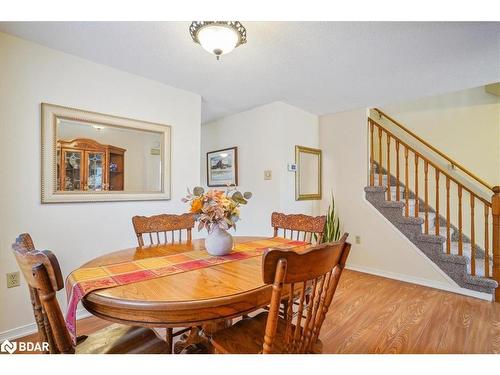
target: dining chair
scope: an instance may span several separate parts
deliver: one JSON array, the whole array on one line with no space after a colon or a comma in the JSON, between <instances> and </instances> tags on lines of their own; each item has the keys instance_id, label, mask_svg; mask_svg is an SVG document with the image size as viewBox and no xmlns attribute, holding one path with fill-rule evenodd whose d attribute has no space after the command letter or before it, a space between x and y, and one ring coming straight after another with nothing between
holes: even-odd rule
<instances>
[{"instance_id":1,"label":"dining chair","mask_svg":"<svg viewBox=\"0 0 500 375\"><path fill-rule=\"evenodd\" d=\"M262 263L262 275L264 283L272 285L272 293L269 311L260 313L254 317L240 320L232 326L217 332L212 335L211 341L217 353L251 354L288 353L322 353L322 344L319 338L320 331L331 303L350 250L350 244L346 242L347 232L338 242L322 244L302 252L292 250L270 249L264 253ZM280 303L283 298L289 298L287 319L281 318L279 313ZM299 304L294 312L292 300L298 295ZM310 300L306 301L305 294L310 285L312 290Z\"/></svg>"},{"instance_id":2,"label":"dining chair","mask_svg":"<svg viewBox=\"0 0 500 375\"><path fill-rule=\"evenodd\" d=\"M194 214L188 213L179 215L171 214L164 214L146 217L147 216L133 216L132 221L137 238L139 246L142 247L146 245L158 245L178 242L182 242L183 239L182 234L183 230L186 230L186 238L187 242L191 242L192 238L192 229L195 223ZM145 236L147 241L149 238L149 243L145 240Z\"/></svg>"},{"instance_id":3,"label":"dining chair","mask_svg":"<svg viewBox=\"0 0 500 375\"><path fill-rule=\"evenodd\" d=\"M188 213L179 215L173 214L165 214L150 216L133 216L132 221L137 238L139 247L172 243L176 242L181 243L183 239L182 232L186 230L186 240L188 243L192 241L192 229L195 223L194 214ZM191 326L174 332L173 328L166 328L165 333L165 339L171 352L173 348L173 341L174 337L181 335L190 330Z\"/></svg>"},{"instance_id":4,"label":"dining chair","mask_svg":"<svg viewBox=\"0 0 500 375\"><path fill-rule=\"evenodd\" d=\"M319 216L315 217L302 214L286 214L275 212L273 212L271 216L271 224L274 230L274 237L279 236L281 231L282 237L290 239L304 241L313 244L321 243L326 222L326 216Z\"/></svg>"},{"instance_id":5,"label":"dining chair","mask_svg":"<svg viewBox=\"0 0 500 375\"><path fill-rule=\"evenodd\" d=\"M317 216L317 217L301 214L285 214L277 212L273 212L271 216L271 224L274 230L274 237L280 235L285 238L303 241L312 244L318 244L322 242L324 230L326 223L326 216ZM284 299L282 302L281 315L285 317L288 307L288 300ZM306 293L306 302L309 297L309 293ZM297 305L297 300L293 302Z\"/></svg>"},{"instance_id":6,"label":"dining chair","mask_svg":"<svg viewBox=\"0 0 500 375\"><path fill-rule=\"evenodd\" d=\"M60 267L56 256L48 250L39 251L35 249L30 234L21 234L12 246L14 255L28 285L40 341L49 343L47 353L70 353L103 354L125 353L129 354L166 353L168 348L165 342L159 339L151 329L137 327L130 327L118 324L113 324L88 336L78 336L76 347L73 343L68 330L55 293L65 287Z\"/></svg>"}]
</instances>

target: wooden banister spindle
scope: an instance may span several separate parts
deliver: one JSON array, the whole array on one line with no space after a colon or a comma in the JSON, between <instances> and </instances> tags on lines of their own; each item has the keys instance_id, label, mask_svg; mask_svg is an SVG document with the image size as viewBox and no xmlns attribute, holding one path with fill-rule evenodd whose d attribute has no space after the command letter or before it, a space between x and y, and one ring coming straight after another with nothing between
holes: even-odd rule
<instances>
[{"instance_id":1,"label":"wooden banister spindle","mask_svg":"<svg viewBox=\"0 0 500 375\"><path fill-rule=\"evenodd\" d=\"M408 147L405 146L405 197L405 216L408 217L409 215L409 173L408 158L408 154L409 152Z\"/></svg>"},{"instance_id":2,"label":"wooden banister spindle","mask_svg":"<svg viewBox=\"0 0 500 375\"><path fill-rule=\"evenodd\" d=\"M489 207L485 202L484 205L484 216L485 226L484 239L485 265L484 263L485 269L485 277L490 277L490 273L489 266L490 268L489 255Z\"/></svg>"},{"instance_id":3,"label":"wooden banister spindle","mask_svg":"<svg viewBox=\"0 0 500 375\"><path fill-rule=\"evenodd\" d=\"M462 186L458 184L458 228L459 232L458 237L459 235L458 244L458 255L463 255L463 241L462 236L463 232L462 225Z\"/></svg>"},{"instance_id":4,"label":"wooden banister spindle","mask_svg":"<svg viewBox=\"0 0 500 375\"><path fill-rule=\"evenodd\" d=\"M416 153L414 158L415 164L415 192L414 190L415 196L415 208L414 217L418 217L420 208L419 205L419 179L418 177L419 157Z\"/></svg>"},{"instance_id":5,"label":"wooden banister spindle","mask_svg":"<svg viewBox=\"0 0 500 375\"><path fill-rule=\"evenodd\" d=\"M475 198L473 194L470 194L470 198L471 220L471 239L470 237L471 243L471 273L473 276L476 275L475 268L475 252L476 254L475 247L475 211L474 213L475 205Z\"/></svg>"},{"instance_id":6,"label":"wooden banister spindle","mask_svg":"<svg viewBox=\"0 0 500 375\"><path fill-rule=\"evenodd\" d=\"M387 139L387 166L386 170L387 180L387 200L391 202L391 180L390 161L390 148L391 138L389 134L390 133L386 133Z\"/></svg>"},{"instance_id":7,"label":"wooden banister spindle","mask_svg":"<svg viewBox=\"0 0 500 375\"><path fill-rule=\"evenodd\" d=\"M396 152L396 200L399 201L400 201L400 175L399 170L400 172L399 159L399 149L400 145L398 140L396 138L395 142Z\"/></svg>"},{"instance_id":8,"label":"wooden banister spindle","mask_svg":"<svg viewBox=\"0 0 500 375\"><path fill-rule=\"evenodd\" d=\"M438 235L440 234L440 227L439 206L439 181L440 173L438 169L435 169L436 189L436 195L435 199L436 203L435 212L435 234Z\"/></svg>"},{"instance_id":9,"label":"wooden banister spindle","mask_svg":"<svg viewBox=\"0 0 500 375\"><path fill-rule=\"evenodd\" d=\"M374 124L369 119L370 135L370 186L374 186L374 144L373 140Z\"/></svg>"},{"instance_id":10,"label":"wooden banister spindle","mask_svg":"<svg viewBox=\"0 0 500 375\"><path fill-rule=\"evenodd\" d=\"M382 180L382 129L379 125L378 129L379 147L378 173L379 183L378 185L381 186L383 185Z\"/></svg>"},{"instance_id":11,"label":"wooden banister spindle","mask_svg":"<svg viewBox=\"0 0 500 375\"><path fill-rule=\"evenodd\" d=\"M446 250L447 254L450 254L451 250L451 245L450 224L450 181L449 177L446 177Z\"/></svg>"},{"instance_id":12,"label":"wooden banister spindle","mask_svg":"<svg viewBox=\"0 0 500 375\"><path fill-rule=\"evenodd\" d=\"M424 230L425 234L429 234L429 222L428 213L429 209L428 200L428 163L426 160L424 163L424 178L425 182L424 189L425 193L424 191L425 198L424 196L425 204L425 211Z\"/></svg>"},{"instance_id":13,"label":"wooden banister spindle","mask_svg":"<svg viewBox=\"0 0 500 375\"><path fill-rule=\"evenodd\" d=\"M492 217L493 221L492 234L492 243L493 263L492 276L500 285L500 186L496 186L492 188L494 193L492 197ZM495 293L495 301L500 303L500 288L496 288Z\"/></svg>"}]
</instances>

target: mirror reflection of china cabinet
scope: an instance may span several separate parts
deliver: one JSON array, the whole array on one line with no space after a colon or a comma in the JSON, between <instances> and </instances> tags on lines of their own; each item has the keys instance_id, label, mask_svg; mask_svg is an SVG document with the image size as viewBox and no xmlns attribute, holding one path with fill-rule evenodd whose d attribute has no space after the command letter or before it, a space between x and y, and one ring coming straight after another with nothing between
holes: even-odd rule
<instances>
[{"instance_id":1,"label":"mirror reflection of china cabinet","mask_svg":"<svg viewBox=\"0 0 500 375\"><path fill-rule=\"evenodd\" d=\"M116 191L124 191L124 154L126 150L114 146L101 144L95 140L89 139L81 138L68 141L60 140L57 141L57 190L60 191L101 191L105 190Z\"/></svg>"}]
</instances>

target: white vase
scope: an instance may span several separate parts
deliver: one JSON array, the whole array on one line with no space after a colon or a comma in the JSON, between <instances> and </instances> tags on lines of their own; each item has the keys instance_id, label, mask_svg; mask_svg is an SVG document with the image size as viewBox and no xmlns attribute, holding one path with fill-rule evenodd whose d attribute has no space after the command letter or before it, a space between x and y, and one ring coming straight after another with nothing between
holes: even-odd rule
<instances>
[{"instance_id":1,"label":"white vase","mask_svg":"<svg viewBox=\"0 0 500 375\"><path fill-rule=\"evenodd\" d=\"M231 235L225 230L218 227L219 226L214 226L207 236L205 240L205 247L208 253L215 256L227 255L232 251L233 243L233 239Z\"/></svg>"}]
</instances>

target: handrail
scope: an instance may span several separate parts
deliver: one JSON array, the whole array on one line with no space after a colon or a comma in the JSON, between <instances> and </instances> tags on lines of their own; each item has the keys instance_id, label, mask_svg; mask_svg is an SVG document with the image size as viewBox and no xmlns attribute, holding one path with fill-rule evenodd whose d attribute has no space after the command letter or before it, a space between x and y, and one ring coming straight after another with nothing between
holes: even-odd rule
<instances>
[{"instance_id":1,"label":"handrail","mask_svg":"<svg viewBox=\"0 0 500 375\"><path fill-rule=\"evenodd\" d=\"M488 206L491 207L491 202L476 193L445 171L435 163L428 158L423 155L414 148L402 140L389 130L379 123L371 118L368 118L368 121L372 123L377 127L379 127L406 148L412 152L417 155L423 160L427 162L430 166L437 170L442 174L458 185L460 185L463 189Z\"/></svg>"},{"instance_id":2,"label":"handrail","mask_svg":"<svg viewBox=\"0 0 500 375\"><path fill-rule=\"evenodd\" d=\"M433 151L445 159L453 165L457 167L470 177L478 182L493 192L493 186L489 184L471 172L459 163L454 160L433 146L413 132L391 117L379 109L374 107L374 111L378 113L380 117L384 117L426 146Z\"/></svg>"}]
</instances>

